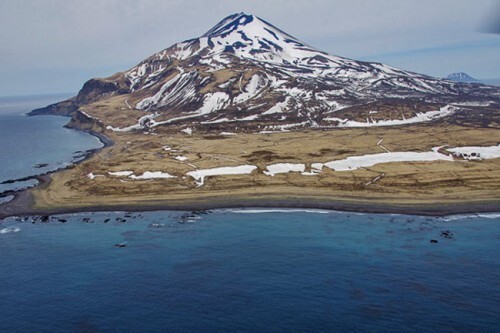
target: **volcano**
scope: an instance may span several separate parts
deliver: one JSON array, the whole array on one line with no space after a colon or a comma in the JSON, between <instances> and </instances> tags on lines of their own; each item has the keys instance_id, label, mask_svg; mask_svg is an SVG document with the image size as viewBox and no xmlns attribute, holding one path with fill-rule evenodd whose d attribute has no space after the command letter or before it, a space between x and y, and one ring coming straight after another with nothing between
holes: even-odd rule
<instances>
[{"instance_id":1,"label":"volcano","mask_svg":"<svg viewBox=\"0 0 500 333\"><path fill-rule=\"evenodd\" d=\"M353 127L403 125L408 123L425 122L445 117L457 111L460 106L475 107L498 105L500 98L500 88L478 84L466 84L415 73L379 63L353 60L321 52L254 15L238 13L224 19L200 37L178 43L151 56L130 69L107 78L95 78L86 82L77 96L42 109L34 110L32 114L50 113L72 115L97 124L104 129L118 132L139 131L165 131L187 125L206 130L269 130L278 131L300 129L311 127Z\"/></svg>"}]
</instances>

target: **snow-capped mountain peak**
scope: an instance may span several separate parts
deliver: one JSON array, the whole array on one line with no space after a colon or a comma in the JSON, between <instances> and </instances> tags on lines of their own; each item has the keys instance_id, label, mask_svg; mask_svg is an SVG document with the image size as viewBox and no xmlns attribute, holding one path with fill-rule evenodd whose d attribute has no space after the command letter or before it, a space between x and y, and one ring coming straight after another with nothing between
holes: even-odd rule
<instances>
[{"instance_id":1,"label":"snow-capped mountain peak","mask_svg":"<svg viewBox=\"0 0 500 333\"><path fill-rule=\"evenodd\" d=\"M291 48L290 44L296 46L303 46L305 45L286 33L263 20L251 14L240 13L228 17L222 21L202 36L207 38L213 43L215 48L224 47L224 50L230 52L234 50L247 49L247 52L269 51L282 52Z\"/></svg>"},{"instance_id":2,"label":"snow-capped mountain peak","mask_svg":"<svg viewBox=\"0 0 500 333\"><path fill-rule=\"evenodd\" d=\"M269 23L251 14L241 12L241 13L234 14L227 17L221 21L208 31L202 37L214 38L215 37L223 37L235 31L238 31L248 33L253 30L255 32L260 33L261 37L264 29L269 29L272 34L276 34L286 36L286 38L293 38L293 37L280 30Z\"/></svg>"},{"instance_id":3,"label":"snow-capped mountain peak","mask_svg":"<svg viewBox=\"0 0 500 333\"><path fill-rule=\"evenodd\" d=\"M172 56L184 60L196 56L204 58L220 55L224 57L232 55L240 58L278 64L301 66L304 59L322 58L323 64L329 60L335 60L340 59L314 49L303 42L256 16L244 13L239 13L228 16L203 35L201 37L176 44L178 51ZM308 65L312 65L316 61L312 60Z\"/></svg>"},{"instance_id":4,"label":"snow-capped mountain peak","mask_svg":"<svg viewBox=\"0 0 500 333\"><path fill-rule=\"evenodd\" d=\"M87 82L76 98L59 107L63 109L74 108L108 98L121 99L126 95L124 108L144 112L135 124L124 128L128 130L153 128L163 125L194 123L200 126L216 127L259 128L263 126L289 129L316 126L346 125L350 121L370 124L407 122L411 119L427 119L432 116L426 112L443 105L463 101L475 103L500 99L499 91L490 87L457 83L399 69L384 64L353 60L328 54L310 46L260 18L246 13L229 15L200 37L178 43L151 56L130 69L106 79L94 79ZM372 104L384 111L370 109ZM439 115L446 115L450 109L446 109Z\"/></svg>"}]
</instances>

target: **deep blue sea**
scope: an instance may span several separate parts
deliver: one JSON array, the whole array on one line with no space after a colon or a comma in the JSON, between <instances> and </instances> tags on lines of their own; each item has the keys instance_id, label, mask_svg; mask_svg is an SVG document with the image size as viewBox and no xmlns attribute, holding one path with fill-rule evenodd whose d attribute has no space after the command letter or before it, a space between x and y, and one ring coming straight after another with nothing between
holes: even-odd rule
<instances>
[{"instance_id":1,"label":"deep blue sea","mask_svg":"<svg viewBox=\"0 0 500 333\"><path fill-rule=\"evenodd\" d=\"M110 212L57 215L46 220L30 217L7 218L0 223L0 332L346 332L500 332L500 214L461 215L443 218L382 214L367 214L314 210L284 210L234 209L203 212L162 211L139 213ZM84 148L77 149L68 144L67 155L41 154L36 163L66 163L71 160L73 151L92 148L84 142L89 137L61 127L67 120L51 123L52 117L34 117L29 127L34 134L49 122L54 135L72 133L79 136L74 142ZM30 145L23 145L15 155L0 155L1 161L20 164L19 171L32 168ZM27 135L43 148L44 136L26 134L23 122L18 122L8 138L9 142L17 142ZM4 169L0 167L0 178L5 177ZM0 112L0 126L5 123ZM15 171L7 177L17 177Z\"/></svg>"}]
</instances>

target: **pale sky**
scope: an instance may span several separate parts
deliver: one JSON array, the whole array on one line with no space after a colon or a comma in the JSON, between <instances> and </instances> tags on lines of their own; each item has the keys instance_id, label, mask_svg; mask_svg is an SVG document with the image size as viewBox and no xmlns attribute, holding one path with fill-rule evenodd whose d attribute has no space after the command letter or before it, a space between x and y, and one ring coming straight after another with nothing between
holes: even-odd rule
<instances>
[{"instance_id":1,"label":"pale sky","mask_svg":"<svg viewBox=\"0 0 500 333\"><path fill-rule=\"evenodd\" d=\"M0 96L72 92L77 92L86 80L92 77L105 77L133 66L150 55L180 41L200 36L225 17L236 12L244 12L256 15L312 46L332 54L359 60L383 62L404 69L440 77L453 72L463 71L476 78L500 78L500 34L486 33L498 30L490 21L500 12L500 0L300 0L126 0L0 0Z\"/></svg>"}]
</instances>

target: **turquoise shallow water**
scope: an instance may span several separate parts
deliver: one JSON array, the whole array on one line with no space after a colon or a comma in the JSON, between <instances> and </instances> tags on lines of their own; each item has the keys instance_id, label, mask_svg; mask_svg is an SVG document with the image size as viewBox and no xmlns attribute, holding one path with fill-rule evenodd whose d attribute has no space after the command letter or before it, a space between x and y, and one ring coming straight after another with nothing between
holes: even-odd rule
<instances>
[{"instance_id":1,"label":"turquoise shallow water","mask_svg":"<svg viewBox=\"0 0 500 333\"><path fill-rule=\"evenodd\" d=\"M59 215L44 222L39 218L9 218L0 222L0 332L335 332L497 332L500 325L500 214L490 214L436 218L412 216L293 210L218 210L204 214L200 213L163 211L131 214L112 212ZM76 151L94 148L100 144L92 136L63 128L67 117L24 117L25 112L62 98L48 97L0 99L0 181L36 174L71 162ZM35 163L49 163L44 169L32 168ZM113 245L124 242L126 246L119 249Z\"/></svg>"},{"instance_id":2,"label":"turquoise shallow water","mask_svg":"<svg viewBox=\"0 0 500 333\"><path fill-rule=\"evenodd\" d=\"M473 216L450 219L394 215L357 214L332 212L269 211L257 214L221 210L187 219L184 212L159 212L135 213L129 218L123 213L100 213L57 216L68 221L64 224L55 219L47 223L6 219L0 229L13 232L0 233L1 270L0 275L0 332L19 332L213 332L228 331L251 332L271 331L280 332L360 331L371 332L448 332L497 331L499 324L500 266L499 253L500 227L498 215ZM452 239L441 236L442 231L451 231ZM126 248L116 248L113 244L126 242ZM439 240L437 244L430 243L431 239Z\"/></svg>"}]
</instances>

